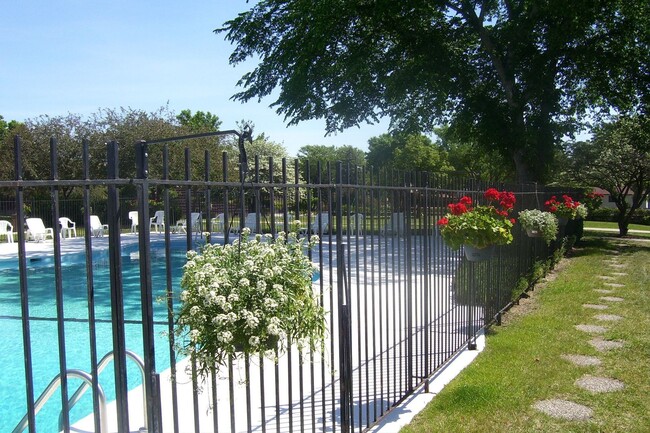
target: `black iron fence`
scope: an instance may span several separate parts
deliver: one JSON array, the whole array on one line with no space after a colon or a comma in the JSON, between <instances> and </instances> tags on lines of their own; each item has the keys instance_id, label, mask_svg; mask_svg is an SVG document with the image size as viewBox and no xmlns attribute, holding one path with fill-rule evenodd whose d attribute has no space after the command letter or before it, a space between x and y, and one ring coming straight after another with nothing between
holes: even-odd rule
<instances>
[{"instance_id":1,"label":"black iron fence","mask_svg":"<svg viewBox=\"0 0 650 433\"><path fill-rule=\"evenodd\" d=\"M71 426L91 430L177 432L366 431L422 385L460 350L475 347L475 337L484 328L498 321L503 310L512 300L520 278L558 247L559 241L547 245L538 238L530 238L516 225L514 243L499 248L490 261L470 262L444 244L435 223L447 211L447 204L466 194L478 200L487 186L516 192L516 210L539 207L555 192L531 185L490 185L471 179L422 173L378 172L345 164L317 165L317 173L309 172L310 163L253 159L251 163L240 157L240 180L214 179L210 152L204 152L204 179L191 178L189 149L183 156L187 174L181 179L169 177L167 140L136 143L137 179L120 178L117 142L107 145L107 171L105 179L88 179L88 143L79 146L85 175L78 179L58 179L55 141L51 142L51 178L40 180L22 180L21 142L15 139L15 179L0 179L0 187L13 193L9 203L0 202L3 214L14 219L16 243L0 244L2 312L0 324L14 331L4 337L20 350L2 362L20 363L16 387L0 397L19 400L14 411L3 415L0 430L70 431ZM252 357L236 360L205 382L195 376L191 361L177 356L173 332L184 252L207 242L231 242L245 225L257 233L278 234L296 220L321 239L317 248L309 253L321 276L313 285L328 313L327 342L323 353L303 353L295 347L275 359ZM54 231L51 241L33 242L22 226L28 212ZM79 238L60 237L59 217L67 217L79 224ZM57 191L63 186L76 188L82 198L61 200ZM25 200L32 190L50 190L49 199ZM220 174L232 172L226 155L217 155ZM160 175L153 176L147 169L150 160L162 162ZM152 226L149 220L162 210L164 223ZM138 228L132 233L129 212L137 212ZM101 231L93 229L91 215L99 216ZM112 373L100 371L112 363ZM45 356L50 369L40 366Z\"/></svg>"}]
</instances>

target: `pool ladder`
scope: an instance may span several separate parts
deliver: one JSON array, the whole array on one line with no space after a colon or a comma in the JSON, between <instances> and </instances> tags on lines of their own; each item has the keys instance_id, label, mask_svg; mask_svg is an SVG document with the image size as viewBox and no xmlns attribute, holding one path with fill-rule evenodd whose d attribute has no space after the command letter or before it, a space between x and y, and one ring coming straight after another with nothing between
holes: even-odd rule
<instances>
[{"instance_id":1,"label":"pool ladder","mask_svg":"<svg viewBox=\"0 0 650 433\"><path fill-rule=\"evenodd\" d=\"M92 387L92 375L82 370L74 369L68 369L65 377L81 379L83 382L69 400L69 409L73 408L87 390ZM61 374L57 374L41 394L34 404L34 411L36 415L61 385ZM108 433L107 406L105 393L98 383L97 390L99 405L100 429L100 433ZM141 375L142 384L144 384L145 374L143 361L138 355L131 351L126 350L126 357L134 361L140 371ZM99 362L97 368L98 376L108 364L108 363L114 359L114 352L110 351ZM12 433L22 433L29 425L27 413L13 430ZM147 431L147 415L146 396L143 388L143 401L144 427L141 431ZM62 413L59 417L59 432L62 428Z\"/></svg>"}]
</instances>

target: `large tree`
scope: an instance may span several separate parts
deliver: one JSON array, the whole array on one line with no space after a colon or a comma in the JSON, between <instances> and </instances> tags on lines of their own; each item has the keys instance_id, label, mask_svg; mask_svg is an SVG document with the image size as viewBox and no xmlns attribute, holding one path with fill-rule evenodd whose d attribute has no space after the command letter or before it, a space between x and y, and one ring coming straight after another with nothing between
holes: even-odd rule
<instances>
[{"instance_id":1,"label":"large tree","mask_svg":"<svg viewBox=\"0 0 650 433\"><path fill-rule=\"evenodd\" d=\"M292 123L323 117L330 132L389 116L395 129L431 132L436 126L449 125L456 134L485 148L495 149L513 160L519 181L544 180L547 166L563 136L579 130L581 114L646 108L649 92L648 68L650 4L645 0L401 0L262 0L218 29L236 46L229 60L235 65L253 58L260 63L239 80L243 90L233 96L242 102L271 95L278 87L277 99L271 104Z\"/></svg>"},{"instance_id":2,"label":"large tree","mask_svg":"<svg viewBox=\"0 0 650 433\"><path fill-rule=\"evenodd\" d=\"M574 180L585 185L599 187L609 192L619 211L617 218L620 236L626 235L632 214L644 203L650 193L650 120L646 115L621 118L614 122L601 125L595 129L593 140L586 142L578 142L570 146L571 176Z\"/></svg>"}]
</instances>

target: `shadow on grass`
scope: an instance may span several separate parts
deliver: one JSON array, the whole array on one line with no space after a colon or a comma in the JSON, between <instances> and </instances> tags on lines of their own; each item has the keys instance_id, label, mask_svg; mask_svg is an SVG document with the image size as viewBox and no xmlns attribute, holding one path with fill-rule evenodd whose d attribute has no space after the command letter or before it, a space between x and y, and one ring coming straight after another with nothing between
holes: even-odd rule
<instances>
[{"instance_id":1,"label":"shadow on grass","mask_svg":"<svg viewBox=\"0 0 650 433\"><path fill-rule=\"evenodd\" d=\"M642 243L648 239L629 237L620 237L606 233L590 234L584 236L577 245L579 249L575 250L574 256L584 256L604 252L601 250L612 251L619 251L620 254L629 255L639 252L650 252L650 243ZM624 249L621 250L615 245L624 242ZM641 242L635 243L635 239L640 239Z\"/></svg>"}]
</instances>

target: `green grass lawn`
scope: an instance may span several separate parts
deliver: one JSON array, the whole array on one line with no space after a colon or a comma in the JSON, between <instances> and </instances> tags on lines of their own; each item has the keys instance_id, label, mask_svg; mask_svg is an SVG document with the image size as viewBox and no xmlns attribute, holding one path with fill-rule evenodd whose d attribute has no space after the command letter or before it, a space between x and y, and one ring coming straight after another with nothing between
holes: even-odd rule
<instances>
[{"instance_id":1,"label":"green grass lawn","mask_svg":"<svg viewBox=\"0 0 650 433\"><path fill-rule=\"evenodd\" d=\"M589 236L582 241L569 258L564 260L555 274L531 293L531 298L524 300L504 317L504 326L491 328L487 337L487 346L477 359L456 378L402 431L406 433L421 432L648 432L650 422L650 296L650 243L625 241L613 238ZM559 421L532 408L536 401L556 398L568 400L591 407L595 414L590 421ZM616 277L625 287L615 289L613 296L624 298L623 302L611 303L604 313L622 316L622 320L615 322L600 322L593 317L604 312L581 307L584 303L597 304L606 302L598 299L604 295L593 290L607 288L598 276L622 271L628 275ZM594 394L576 387L574 382L586 374L617 379L625 383L625 390L610 393ZM579 324L595 324L609 327L603 339L625 341L624 348L601 353L587 343L593 336L574 328ZM587 367L574 365L562 358L563 353L596 356L602 360L602 365ZM607 263L614 249L620 249L620 262L626 264L625 270L612 269Z\"/></svg>"},{"instance_id":2,"label":"green grass lawn","mask_svg":"<svg viewBox=\"0 0 650 433\"><path fill-rule=\"evenodd\" d=\"M618 230L618 225L614 222L592 221L585 221L584 224L585 229L592 228L600 228ZM630 224L629 227L630 230L641 230L650 232L650 226L644 225L634 224Z\"/></svg>"}]
</instances>

